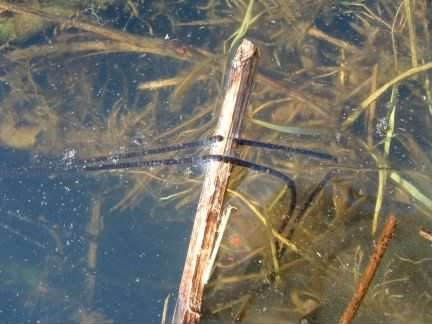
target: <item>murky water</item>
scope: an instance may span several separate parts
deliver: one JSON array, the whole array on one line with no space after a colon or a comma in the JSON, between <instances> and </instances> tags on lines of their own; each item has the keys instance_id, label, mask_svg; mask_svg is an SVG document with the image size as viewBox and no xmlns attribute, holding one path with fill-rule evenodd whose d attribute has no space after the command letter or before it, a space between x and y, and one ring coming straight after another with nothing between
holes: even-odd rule
<instances>
[{"instance_id":1,"label":"murky water","mask_svg":"<svg viewBox=\"0 0 432 324\"><path fill-rule=\"evenodd\" d=\"M95 172L73 167L100 156L108 157L99 164L118 163L126 153L208 138L213 132L223 95L223 82L230 51L244 35L256 43L261 53L254 88L240 137L332 155L337 162L308 154L301 155L261 148L240 146L234 155L278 170L293 180L294 188L275 176L234 166L224 207L233 209L204 298L203 321L288 322L312 323L337 322L349 302L369 260L382 229L391 214L397 218L397 228L375 276L353 322L431 322L431 242L427 234L432 229L431 146L432 92L430 84L430 4L426 1L398 1L382 0L357 2L256 0L246 1L112 1L34 2L33 6L0 1L0 164L0 321L29 323L70 322L161 322L164 299L172 294L167 315L172 313L202 181L203 165L159 166ZM128 162L146 159L175 159L206 154L207 145L141 157L139 153Z\"/></svg>"}]
</instances>

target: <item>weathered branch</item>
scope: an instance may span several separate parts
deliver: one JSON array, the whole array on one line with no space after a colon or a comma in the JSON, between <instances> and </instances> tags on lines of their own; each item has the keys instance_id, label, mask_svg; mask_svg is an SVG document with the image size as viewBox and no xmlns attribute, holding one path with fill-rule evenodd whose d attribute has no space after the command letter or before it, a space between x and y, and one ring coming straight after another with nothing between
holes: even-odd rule
<instances>
[{"instance_id":1,"label":"weathered branch","mask_svg":"<svg viewBox=\"0 0 432 324\"><path fill-rule=\"evenodd\" d=\"M339 321L340 324L345 324L350 323L355 316L360 306L363 299L366 294L383 256L386 250L394 232L396 227L396 218L392 214L389 218L385 226L377 243L374 251L370 258L368 265L359 282L350 302L346 308Z\"/></svg>"},{"instance_id":2,"label":"weathered branch","mask_svg":"<svg viewBox=\"0 0 432 324\"><path fill-rule=\"evenodd\" d=\"M195 323L200 320L202 299L205 282L205 274L209 272L210 258L217 236L223 201L231 169L231 164L217 161L212 161L208 165L191 235L190 242L179 290L179 294L174 317L174 323ZM223 139L212 147L210 154L219 155L230 155L234 143L234 139L239 137L240 128L251 90L257 59L257 50L253 43L247 40L243 40L232 61L227 81L225 98L221 109L218 123L214 135L221 135Z\"/></svg>"}]
</instances>

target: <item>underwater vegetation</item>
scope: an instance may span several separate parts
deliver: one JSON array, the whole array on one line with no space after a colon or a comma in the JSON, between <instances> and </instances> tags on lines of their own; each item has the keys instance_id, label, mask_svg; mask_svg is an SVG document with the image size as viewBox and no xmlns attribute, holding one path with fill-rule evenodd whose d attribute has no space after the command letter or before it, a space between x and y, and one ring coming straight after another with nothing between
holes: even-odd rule
<instances>
[{"instance_id":1,"label":"underwater vegetation","mask_svg":"<svg viewBox=\"0 0 432 324\"><path fill-rule=\"evenodd\" d=\"M255 141L253 145L238 145L235 157L277 170L293 179L296 195L284 181L267 173L234 166L224 204L230 215L205 294L203 322L337 322L349 302L375 248L383 227L393 214L398 225L353 322L431 322L432 314L431 232L432 228L432 148L431 29L432 9L429 0L296 1L292 0L119 0L33 1L0 1L0 181L2 185L0 208L0 274L2 278L0 320L13 321L136 322L140 320L158 321L164 296L177 291L177 278L162 279L175 262L181 265L185 256L178 251L194 213L201 188L203 162L183 166L134 164L146 167L110 168L89 167L79 175L39 173L44 166L50 172L100 159L106 165L119 162L125 154L203 140L203 145L190 146L183 150L157 150L150 159L161 160L205 156L224 95L224 82L231 53L245 36L255 43L260 53L254 88L239 140ZM258 142L317 152L335 158L326 159L257 147ZM144 259L165 244L175 246L158 259ZM138 162L144 157L136 153L129 161Z\"/></svg>"}]
</instances>

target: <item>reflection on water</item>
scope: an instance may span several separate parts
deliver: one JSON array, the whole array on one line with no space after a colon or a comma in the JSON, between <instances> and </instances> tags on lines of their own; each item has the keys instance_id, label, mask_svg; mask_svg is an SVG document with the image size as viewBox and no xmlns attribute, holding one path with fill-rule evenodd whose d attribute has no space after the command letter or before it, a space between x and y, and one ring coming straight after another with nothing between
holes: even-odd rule
<instances>
[{"instance_id":1,"label":"reflection on water","mask_svg":"<svg viewBox=\"0 0 432 324\"><path fill-rule=\"evenodd\" d=\"M50 172L72 161L88 161L106 155L112 163L129 152L204 139L211 136L223 94L223 81L229 53L224 52L246 35L260 47L260 59L255 86L240 138L323 152L337 158L337 162L242 145L235 157L271 167L292 178L297 196L281 179L235 166L226 199L226 208L234 207L206 290L203 317L205 321L288 322L316 323L336 322L347 305L364 270L382 226L391 213L397 217L398 227L354 322L431 322L431 242L417 233L421 228L432 230L430 122L432 113L429 2L377 0L356 2L273 0L233 1L106 1L34 1L30 6L0 0L0 145L1 180L0 227L0 320L7 322L159 322L165 296L176 292L186 252L193 215L201 187L202 166L136 168L106 172ZM175 159L184 154L176 151L156 153L154 159ZM185 156L204 155L206 147L189 147Z\"/></svg>"}]
</instances>

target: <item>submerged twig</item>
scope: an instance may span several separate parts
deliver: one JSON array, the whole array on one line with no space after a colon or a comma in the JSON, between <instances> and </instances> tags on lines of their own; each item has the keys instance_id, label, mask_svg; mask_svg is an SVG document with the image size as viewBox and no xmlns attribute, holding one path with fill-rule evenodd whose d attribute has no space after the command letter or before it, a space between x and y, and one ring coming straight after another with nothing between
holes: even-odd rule
<instances>
[{"instance_id":1,"label":"submerged twig","mask_svg":"<svg viewBox=\"0 0 432 324\"><path fill-rule=\"evenodd\" d=\"M357 287L353 296L350 302L346 308L339 321L339 323L350 323L354 318L360 306L362 301L366 294L373 278L395 230L396 226L396 216L391 215L386 223L379 239L377 243L374 251L370 258L369 262L365 271L362 277L358 283Z\"/></svg>"},{"instance_id":2,"label":"submerged twig","mask_svg":"<svg viewBox=\"0 0 432 324\"><path fill-rule=\"evenodd\" d=\"M169 41L161 39L139 36L137 36L105 27L59 15L54 15L27 5L25 6L2 1L0 1L0 10L13 12L18 14L35 16L57 24L67 25L73 27L93 33L121 43L132 48L138 49L143 52L176 58L182 60L197 60L203 56L200 52L190 47L180 44L175 41Z\"/></svg>"},{"instance_id":3,"label":"submerged twig","mask_svg":"<svg viewBox=\"0 0 432 324\"><path fill-rule=\"evenodd\" d=\"M350 43L340 39L334 37L325 33L319 29L315 27L312 27L307 30L307 34L310 36L320 40L323 40L335 46L355 54L359 49L354 45Z\"/></svg>"}]
</instances>

